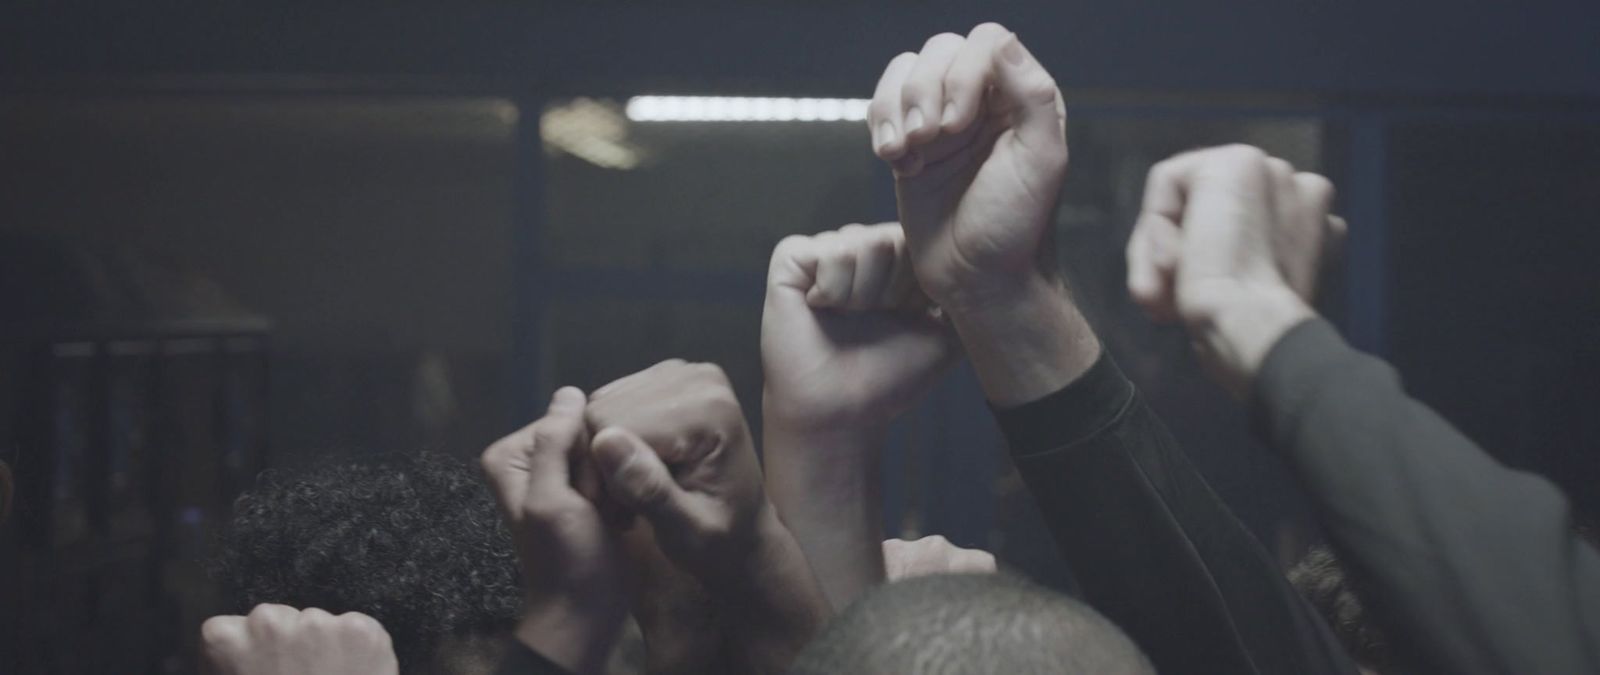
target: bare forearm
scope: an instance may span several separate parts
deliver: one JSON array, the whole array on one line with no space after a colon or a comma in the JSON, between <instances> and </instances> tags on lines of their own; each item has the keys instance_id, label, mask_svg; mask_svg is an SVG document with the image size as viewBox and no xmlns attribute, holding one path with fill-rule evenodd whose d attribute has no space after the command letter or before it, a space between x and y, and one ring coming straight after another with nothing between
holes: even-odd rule
<instances>
[{"instance_id":1,"label":"bare forearm","mask_svg":"<svg viewBox=\"0 0 1600 675\"><path fill-rule=\"evenodd\" d=\"M886 434L874 431L834 430L829 432L792 430L775 420L768 423L765 434L767 492L782 519L805 554L832 608L839 609L885 578L882 550L880 451Z\"/></svg>"},{"instance_id":2,"label":"bare forearm","mask_svg":"<svg viewBox=\"0 0 1600 675\"><path fill-rule=\"evenodd\" d=\"M706 586L717 604L730 651L730 661L737 672L760 673L784 673L803 647L816 635L831 613L797 542L770 507L758 516L756 541L739 567L718 581L706 580Z\"/></svg>"},{"instance_id":3,"label":"bare forearm","mask_svg":"<svg viewBox=\"0 0 1600 675\"><path fill-rule=\"evenodd\" d=\"M1093 365L1100 353L1101 347L1088 322L1078 310L1064 286L1041 275L1020 281L1012 292L993 296L993 300L979 304L945 307L958 331L987 398L997 407L1011 407L1043 398L1073 382Z\"/></svg>"},{"instance_id":4,"label":"bare forearm","mask_svg":"<svg viewBox=\"0 0 1600 675\"><path fill-rule=\"evenodd\" d=\"M620 633L620 621L588 608L557 600L541 601L529 601L524 608L524 613L515 630L515 638L547 659L578 675L602 674L607 659Z\"/></svg>"}]
</instances>

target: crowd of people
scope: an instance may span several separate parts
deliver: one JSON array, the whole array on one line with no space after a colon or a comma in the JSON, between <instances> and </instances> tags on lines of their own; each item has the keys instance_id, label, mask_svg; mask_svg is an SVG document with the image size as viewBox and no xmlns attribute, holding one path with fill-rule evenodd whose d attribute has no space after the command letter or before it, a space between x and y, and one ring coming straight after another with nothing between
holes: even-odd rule
<instances>
[{"instance_id":1,"label":"crowd of people","mask_svg":"<svg viewBox=\"0 0 1600 675\"><path fill-rule=\"evenodd\" d=\"M1181 323L1213 378L1247 406L1261 440L1294 470L1331 545L1288 576L1210 488L1102 345L1054 263L1051 218L1068 166L1065 102L1052 77L1008 28L984 23L965 35L941 34L887 64L868 111L873 151L894 170L900 220L784 239L771 254L762 324L762 439L754 438L728 381L717 365L668 360L587 393L569 386L554 392L544 416L488 447L476 469L437 454L330 464L296 474L271 474L241 500L217 567L244 614L211 618L202 628L205 659L216 674L420 673L589 674L620 672L860 674L1007 673L1600 673L1600 556L1575 532L1569 500L1546 479L1504 467L1403 390L1391 367L1348 346L1311 304L1322 267L1345 233L1329 181L1249 146L1209 148L1176 155L1149 171L1140 216L1125 250L1128 292L1155 321ZM1083 593L1074 599L997 570L994 557L940 540L883 541L880 455L889 427L962 358L972 365L1017 468Z\"/></svg>"}]
</instances>

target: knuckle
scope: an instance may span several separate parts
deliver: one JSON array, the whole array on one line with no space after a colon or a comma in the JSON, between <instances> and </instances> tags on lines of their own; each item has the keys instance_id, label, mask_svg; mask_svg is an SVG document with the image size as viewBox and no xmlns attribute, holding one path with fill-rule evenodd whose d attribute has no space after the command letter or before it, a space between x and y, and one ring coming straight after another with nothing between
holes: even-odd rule
<instances>
[{"instance_id":1,"label":"knuckle","mask_svg":"<svg viewBox=\"0 0 1600 675\"><path fill-rule=\"evenodd\" d=\"M204 643L214 646L223 646L236 644L240 638L240 623L243 617L231 616L214 616L203 622L200 628L201 638Z\"/></svg>"},{"instance_id":2,"label":"knuckle","mask_svg":"<svg viewBox=\"0 0 1600 675\"><path fill-rule=\"evenodd\" d=\"M339 627L348 634L377 638L386 633L379 622L371 616L357 612L349 612L333 617Z\"/></svg>"},{"instance_id":3,"label":"knuckle","mask_svg":"<svg viewBox=\"0 0 1600 675\"><path fill-rule=\"evenodd\" d=\"M256 606L246 618L246 624L253 631L268 635L282 635L293 631L293 625L299 617L299 612L287 606L272 604L262 604Z\"/></svg>"},{"instance_id":4,"label":"knuckle","mask_svg":"<svg viewBox=\"0 0 1600 675\"><path fill-rule=\"evenodd\" d=\"M1055 80L1045 70L1039 69L1034 77L1029 78L1021 92L1021 97L1030 102L1040 104L1054 103L1058 90L1058 86Z\"/></svg>"},{"instance_id":5,"label":"knuckle","mask_svg":"<svg viewBox=\"0 0 1600 675\"><path fill-rule=\"evenodd\" d=\"M775 250L782 251L791 251L801 249L806 247L812 242L812 237L796 234L792 234L781 238L775 247Z\"/></svg>"},{"instance_id":6,"label":"knuckle","mask_svg":"<svg viewBox=\"0 0 1600 675\"><path fill-rule=\"evenodd\" d=\"M719 388L724 388L728 386L728 379L724 370L718 364L711 362L701 362L694 364L696 374Z\"/></svg>"},{"instance_id":7,"label":"knuckle","mask_svg":"<svg viewBox=\"0 0 1600 675\"><path fill-rule=\"evenodd\" d=\"M996 22L984 22L975 26L969 34L969 38L974 38L987 35L1005 35L1010 33L1011 31L1001 24Z\"/></svg>"},{"instance_id":8,"label":"knuckle","mask_svg":"<svg viewBox=\"0 0 1600 675\"><path fill-rule=\"evenodd\" d=\"M637 506L648 509L660 506L668 500L668 486L649 470L643 462L633 461L625 464L617 470L616 479L626 488L630 498Z\"/></svg>"},{"instance_id":9,"label":"knuckle","mask_svg":"<svg viewBox=\"0 0 1600 675\"><path fill-rule=\"evenodd\" d=\"M1336 193L1336 186L1327 178L1319 174L1310 172L1301 172L1295 176L1312 195L1319 199L1330 201Z\"/></svg>"},{"instance_id":10,"label":"knuckle","mask_svg":"<svg viewBox=\"0 0 1600 675\"><path fill-rule=\"evenodd\" d=\"M1217 149L1217 157L1239 163L1246 163L1261 164L1266 162L1268 155L1258 147L1240 143L1236 143L1223 146Z\"/></svg>"},{"instance_id":11,"label":"knuckle","mask_svg":"<svg viewBox=\"0 0 1600 675\"><path fill-rule=\"evenodd\" d=\"M925 51L931 48L935 48L947 45L954 44L958 45L965 41L964 37L952 32L945 32L934 35L925 41L923 49Z\"/></svg>"},{"instance_id":12,"label":"knuckle","mask_svg":"<svg viewBox=\"0 0 1600 675\"><path fill-rule=\"evenodd\" d=\"M498 473L504 468L506 461L505 457L507 450L507 439L502 439L489 446L479 457L479 464L484 473L491 475Z\"/></svg>"}]
</instances>

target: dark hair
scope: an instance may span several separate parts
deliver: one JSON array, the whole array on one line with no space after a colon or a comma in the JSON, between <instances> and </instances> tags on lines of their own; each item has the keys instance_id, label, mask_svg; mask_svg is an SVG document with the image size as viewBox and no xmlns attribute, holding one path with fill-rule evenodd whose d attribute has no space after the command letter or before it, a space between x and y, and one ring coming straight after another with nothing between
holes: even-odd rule
<instances>
[{"instance_id":1,"label":"dark hair","mask_svg":"<svg viewBox=\"0 0 1600 675\"><path fill-rule=\"evenodd\" d=\"M881 586L860 599L833 622L801 653L791 673L798 675L927 675L945 673L1145 675L1155 672L1138 648L1113 624L1083 603L1008 574L963 574L920 577Z\"/></svg>"},{"instance_id":2,"label":"dark hair","mask_svg":"<svg viewBox=\"0 0 1600 675\"><path fill-rule=\"evenodd\" d=\"M1387 640L1380 630L1369 621L1359 598L1351 587L1345 572L1338 559L1328 547L1318 546L1311 548L1287 573L1290 582L1315 608L1350 655L1362 666L1372 670L1381 671L1390 666L1390 655Z\"/></svg>"},{"instance_id":3,"label":"dark hair","mask_svg":"<svg viewBox=\"0 0 1600 675\"><path fill-rule=\"evenodd\" d=\"M403 672L430 671L446 638L483 638L509 631L520 613L521 594L518 567L509 533L477 468L463 460L433 452L339 459L293 473L263 473L257 487L238 499L213 568L241 614L261 603L278 603L300 608L315 607L334 613L357 611L376 618L390 634Z\"/></svg>"}]
</instances>

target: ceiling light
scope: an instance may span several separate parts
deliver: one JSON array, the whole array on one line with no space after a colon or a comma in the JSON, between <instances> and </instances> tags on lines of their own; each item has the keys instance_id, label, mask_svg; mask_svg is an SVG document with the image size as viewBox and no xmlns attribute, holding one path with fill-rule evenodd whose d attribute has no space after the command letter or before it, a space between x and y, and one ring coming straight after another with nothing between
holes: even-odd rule
<instances>
[{"instance_id":1,"label":"ceiling light","mask_svg":"<svg viewBox=\"0 0 1600 675\"><path fill-rule=\"evenodd\" d=\"M868 99L740 97L686 96L637 96L628 100L624 111L628 119L635 122L858 122L867 119Z\"/></svg>"}]
</instances>

